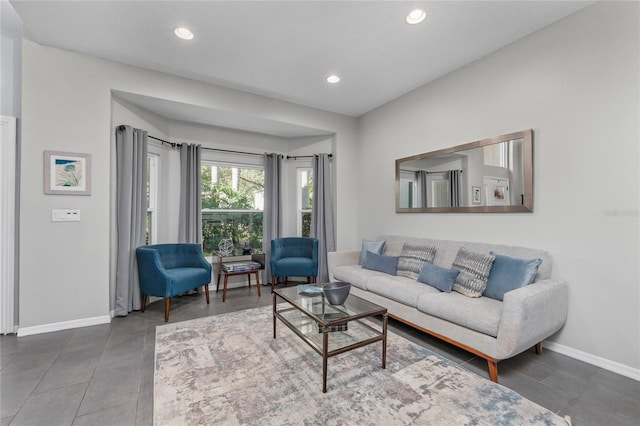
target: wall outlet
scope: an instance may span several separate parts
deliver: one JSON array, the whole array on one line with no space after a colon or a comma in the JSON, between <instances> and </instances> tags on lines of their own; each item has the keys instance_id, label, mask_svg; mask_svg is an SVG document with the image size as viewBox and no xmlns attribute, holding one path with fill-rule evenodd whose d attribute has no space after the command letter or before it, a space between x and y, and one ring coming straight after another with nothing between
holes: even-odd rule
<instances>
[{"instance_id":1,"label":"wall outlet","mask_svg":"<svg viewBox=\"0 0 640 426\"><path fill-rule=\"evenodd\" d=\"M80 221L80 209L52 209L52 222L63 222L76 221Z\"/></svg>"}]
</instances>

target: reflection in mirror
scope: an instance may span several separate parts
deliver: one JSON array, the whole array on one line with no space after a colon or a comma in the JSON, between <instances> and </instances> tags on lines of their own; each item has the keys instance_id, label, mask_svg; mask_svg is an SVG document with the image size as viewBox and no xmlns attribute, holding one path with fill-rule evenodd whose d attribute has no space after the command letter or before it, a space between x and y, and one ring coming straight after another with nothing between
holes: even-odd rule
<instances>
[{"instance_id":1,"label":"reflection in mirror","mask_svg":"<svg viewBox=\"0 0 640 426\"><path fill-rule=\"evenodd\" d=\"M396 160L396 212L532 212L532 130L526 130L445 149Z\"/></svg>"}]
</instances>

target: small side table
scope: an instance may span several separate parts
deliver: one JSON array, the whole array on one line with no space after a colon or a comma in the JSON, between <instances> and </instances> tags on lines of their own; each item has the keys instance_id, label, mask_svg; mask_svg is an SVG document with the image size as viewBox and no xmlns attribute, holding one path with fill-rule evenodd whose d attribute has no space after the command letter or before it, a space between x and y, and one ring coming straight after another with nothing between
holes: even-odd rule
<instances>
[{"instance_id":1,"label":"small side table","mask_svg":"<svg viewBox=\"0 0 640 426\"><path fill-rule=\"evenodd\" d=\"M239 271L235 272L229 271L224 271L221 267L221 270L218 275L216 289L217 293L219 289L220 281L221 276L224 276L223 293L223 302L225 302L227 289L228 277L231 276L247 275L248 279L249 287L251 287L251 275L255 274L258 297L261 297L260 283L259 274L262 269L251 270Z\"/></svg>"}]
</instances>

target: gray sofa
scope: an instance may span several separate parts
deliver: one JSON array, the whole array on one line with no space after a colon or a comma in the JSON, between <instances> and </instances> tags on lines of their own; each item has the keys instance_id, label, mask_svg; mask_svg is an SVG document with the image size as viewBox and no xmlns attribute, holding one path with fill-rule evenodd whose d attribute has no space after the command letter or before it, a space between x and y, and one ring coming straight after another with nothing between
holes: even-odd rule
<instances>
[{"instance_id":1,"label":"gray sofa","mask_svg":"<svg viewBox=\"0 0 640 426\"><path fill-rule=\"evenodd\" d=\"M328 261L330 280L352 283L351 293L387 308L390 317L466 350L487 360L491 381L498 382L497 363L534 347L537 353L541 353L542 341L562 328L567 316L568 298L568 284L551 279L551 258L547 252L528 248L467 242L415 238L389 235L383 235L377 239L387 241L383 255L399 256L404 243L436 246L434 265L450 268L460 247L488 255L490 251L524 259L542 259L533 283L506 293L502 301L485 297L471 298L456 292L446 293L412 279L362 268L359 264L360 251L341 251L328 253Z\"/></svg>"}]
</instances>

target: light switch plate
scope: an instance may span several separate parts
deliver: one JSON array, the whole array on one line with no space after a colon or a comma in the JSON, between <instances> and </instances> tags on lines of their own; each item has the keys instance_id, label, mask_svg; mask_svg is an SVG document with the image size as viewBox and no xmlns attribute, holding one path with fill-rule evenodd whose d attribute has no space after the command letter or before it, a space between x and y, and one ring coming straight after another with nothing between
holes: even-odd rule
<instances>
[{"instance_id":1,"label":"light switch plate","mask_svg":"<svg viewBox=\"0 0 640 426\"><path fill-rule=\"evenodd\" d=\"M63 222L76 221L80 221L80 209L52 209L52 222Z\"/></svg>"}]
</instances>

